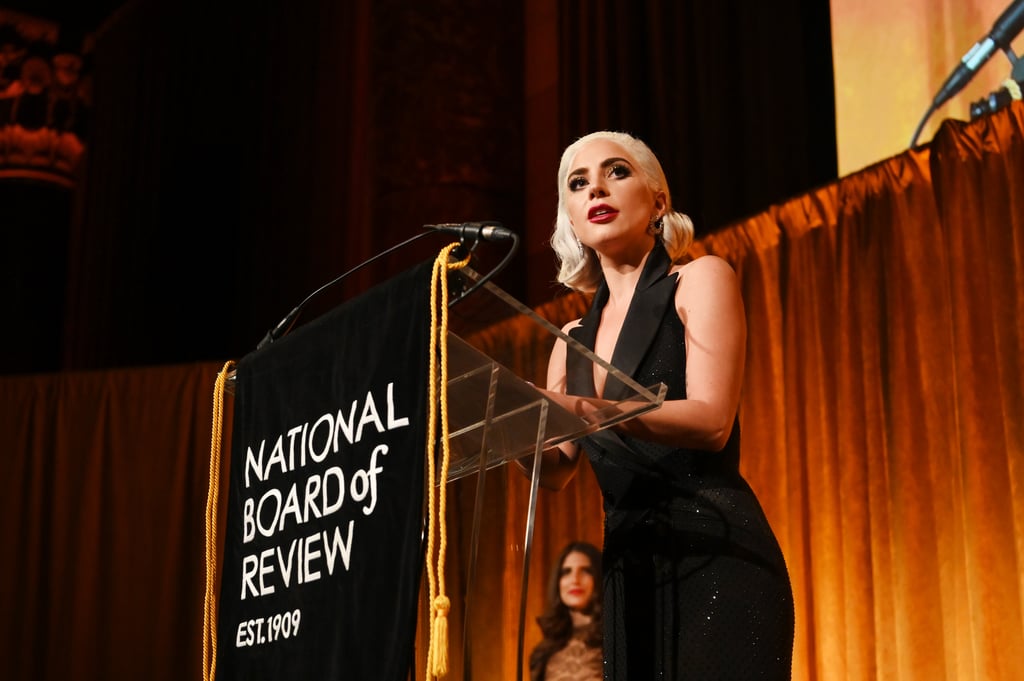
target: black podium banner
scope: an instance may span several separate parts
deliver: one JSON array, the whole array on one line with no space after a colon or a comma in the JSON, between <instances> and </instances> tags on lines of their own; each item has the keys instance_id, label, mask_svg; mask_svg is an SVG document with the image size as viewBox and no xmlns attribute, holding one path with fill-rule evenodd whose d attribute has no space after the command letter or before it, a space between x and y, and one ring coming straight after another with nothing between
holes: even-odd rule
<instances>
[{"instance_id":1,"label":"black podium banner","mask_svg":"<svg viewBox=\"0 0 1024 681\"><path fill-rule=\"evenodd\" d=\"M227 523L219 605L216 679L221 680L405 680L412 660L422 556L421 539L429 329L430 262L378 286L262 350L243 358L237 367Z\"/></svg>"}]
</instances>

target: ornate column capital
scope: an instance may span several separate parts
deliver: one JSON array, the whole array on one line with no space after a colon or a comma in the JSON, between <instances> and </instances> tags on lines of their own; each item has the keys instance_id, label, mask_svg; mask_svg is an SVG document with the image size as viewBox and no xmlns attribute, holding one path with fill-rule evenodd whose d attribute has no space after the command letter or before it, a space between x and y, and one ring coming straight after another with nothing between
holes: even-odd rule
<instances>
[{"instance_id":1,"label":"ornate column capital","mask_svg":"<svg viewBox=\"0 0 1024 681\"><path fill-rule=\"evenodd\" d=\"M91 104L90 77L87 64L88 45L70 45L62 38L60 26L50 21L0 9L0 178L36 179L73 188L85 146L86 131Z\"/></svg>"}]
</instances>

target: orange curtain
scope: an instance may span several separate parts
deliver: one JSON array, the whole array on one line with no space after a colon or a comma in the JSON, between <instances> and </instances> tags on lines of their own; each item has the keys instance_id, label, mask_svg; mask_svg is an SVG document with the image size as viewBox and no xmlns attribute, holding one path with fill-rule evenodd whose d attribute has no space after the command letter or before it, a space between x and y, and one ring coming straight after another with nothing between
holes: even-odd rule
<instances>
[{"instance_id":1,"label":"orange curtain","mask_svg":"<svg viewBox=\"0 0 1024 681\"><path fill-rule=\"evenodd\" d=\"M705 242L707 249L733 261L742 276L750 326L747 381L742 410L745 471L764 502L790 564L797 599L796 679L1019 679L1024 637L1024 564L1024 370L1020 359L1024 345L1024 117L1019 104L1012 112L971 125L948 121L928 151L903 154L834 184L778 206Z\"/></svg>"},{"instance_id":2,"label":"orange curtain","mask_svg":"<svg viewBox=\"0 0 1024 681\"><path fill-rule=\"evenodd\" d=\"M787 557L796 595L797 623L794 679L820 681L877 679L985 681L1024 678L1019 654L1024 646L1024 251L1024 103L970 124L947 121L927 148L904 153L703 238L697 248L729 259L740 275L748 314L747 376L741 411L744 434L743 471L762 500ZM201 679L204 515L208 477L212 391L219 364L0 378L0 423L5 465L0 484L0 601L7 615L0 626L0 677L45 679ZM473 680L513 678L527 480L507 468L490 472L474 583L466 568L476 481L464 478L451 487L448 594L470 592L469 622L458 604L451 614L453 678L463 678L460 640L469 631ZM540 610L549 563L569 538L601 542L600 498L586 465L566 490L541 495L530 576L527 651L538 636L531 620ZM473 342L528 380L541 381L545 359L516 320L472 337ZM574 295L555 300L540 311L556 324L578 316L586 302Z\"/></svg>"}]
</instances>

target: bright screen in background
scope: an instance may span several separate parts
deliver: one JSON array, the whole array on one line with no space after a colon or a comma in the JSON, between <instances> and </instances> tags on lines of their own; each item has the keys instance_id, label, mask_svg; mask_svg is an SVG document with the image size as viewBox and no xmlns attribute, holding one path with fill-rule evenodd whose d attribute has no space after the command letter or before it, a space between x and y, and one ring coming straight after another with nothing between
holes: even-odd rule
<instances>
[{"instance_id":1,"label":"bright screen in background","mask_svg":"<svg viewBox=\"0 0 1024 681\"><path fill-rule=\"evenodd\" d=\"M989 33L994 22L1010 4L1010 0L831 0L831 9L839 175L844 176L906 150L917 125L946 80L973 45ZM1003 51L996 51L961 92L934 112L918 137L917 144L929 143L944 118L970 120L970 103L988 95L1010 77L1012 66ZM1024 57L1024 31L1011 43L1016 56Z\"/></svg>"}]
</instances>

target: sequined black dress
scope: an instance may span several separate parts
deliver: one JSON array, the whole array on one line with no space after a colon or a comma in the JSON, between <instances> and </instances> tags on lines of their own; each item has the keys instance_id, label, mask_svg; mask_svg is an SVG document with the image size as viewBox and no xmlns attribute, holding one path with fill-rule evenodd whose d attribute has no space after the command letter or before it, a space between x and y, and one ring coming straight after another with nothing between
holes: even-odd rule
<instances>
[{"instance_id":1,"label":"sequined black dress","mask_svg":"<svg viewBox=\"0 0 1024 681\"><path fill-rule=\"evenodd\" d=\"M719 452L677 449L603 431L582 441L603 492L605 519L604 572L605 672L606 681L790 679L794 626L792 591L782 553L753 491L739 473L739 428L736 422L727 445ZM667 275L670 263L664 249L656 245L645 265L611 362L646 387L663 381L668 389L666 400L685 398L685 331L673 304L677 277ZM602 284L588 313L570 335L593 349L597 325L608 294ZM567 367L568 393L592 396L595 391L591 365L570 355ZM610 377L603 396L610 399L625 398L624 386Z\"/></svg>"}]
</instances>

